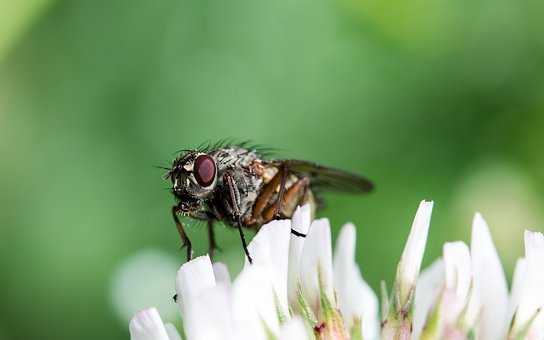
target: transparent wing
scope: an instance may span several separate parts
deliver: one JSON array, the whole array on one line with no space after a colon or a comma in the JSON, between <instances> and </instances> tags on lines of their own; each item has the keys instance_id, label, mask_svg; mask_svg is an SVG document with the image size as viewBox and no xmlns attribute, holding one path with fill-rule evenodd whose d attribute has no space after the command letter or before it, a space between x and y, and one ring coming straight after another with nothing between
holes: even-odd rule
<instances>
[{"instance_id":1,"label":"transparent wing","mask_svg":"<svg viewBox=\"0 0 544 340\"><path fill-rule=\"evenodd\" d=\"M364 177L356 174L341 170L317 164L312 162L299 160L275 160L276 166L286 166L289 171L310 177L312 187L321 188L328 190L339 191L353 193L366 193L372 191L374 186L373 183Z\"/></svg>"}]
</instances>

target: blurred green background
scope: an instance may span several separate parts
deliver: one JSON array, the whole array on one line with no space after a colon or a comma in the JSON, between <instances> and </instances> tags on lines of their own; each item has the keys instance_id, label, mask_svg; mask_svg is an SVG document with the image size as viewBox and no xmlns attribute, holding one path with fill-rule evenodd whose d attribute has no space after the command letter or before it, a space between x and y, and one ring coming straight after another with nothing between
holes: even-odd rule
<instances>
[{"instance_id":1,"label":"blurred green background","mask_svg":"<svg viewBox=\"0 0 544 340\"><path fill-rule=\"evenodd\" d=\"M544 175L544 78L543 2L535 0L453 0L391 0L207 1L108 1L0 0L0 254L0 339L128 339L126 317L143 303L166 304L165 319L173 319L171 295L174 271L184 257L168 210L174 202L154 165L169 164L176 150L225 137L248 139L278 148L278 156L313 160L366 174L376 182L377 192L365 197L328 195L328 208L320 214L331 218L335 234L343 222L354 221L358 227L358 259L365 277L375 289L383 278L390 284L417 205L424 198L436 200L425 263L440 255L444 240L469 240L473 213L480 210L489 223L509 277L516 257L522 254L522 229L543 230ZM219 257L233 267L242 259L237 233L220 228L218 237L225 251ZM189 231L198 253L206 251L206 231L193 224ZM158 281L166 282L152 299L143 295Z\"/></svg>"}]
</instances>

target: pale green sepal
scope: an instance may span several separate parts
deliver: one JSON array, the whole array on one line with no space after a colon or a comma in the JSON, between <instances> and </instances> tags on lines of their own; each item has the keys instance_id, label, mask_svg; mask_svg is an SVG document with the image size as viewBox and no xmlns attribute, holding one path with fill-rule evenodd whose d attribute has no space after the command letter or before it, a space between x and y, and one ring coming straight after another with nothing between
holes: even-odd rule
<instances>
[{"instance_id":1,"label":"pale green sepal","mask_svg":"<svg viewBox=\"0 0 544 340\"><path fill-rule=\"evenodd\" d=\"M362 324L361 319L356 317L353 321L353 326L352 326L350 334L351 334L350 340L363 340Z\"/></svg>"},{"instance_id":2,"label":"pale green sepal","mask_svg":"<svg viewBox=\"0 0 544 340\"><path fill-rule=\"evenodd\" d=\"M321 334L316 335L320 339L341 340L345 340L349 339L347 332L344 325L343 320L338 310L334 307L324 291L320 289L320 300L321 320L323 320Z\"/></svg>"},{"instance_id":3,"label":"pale green sepal","mask_svg":"<svg viewBox=\"0 0 544 340\"><path fill-rule=\"evenodd\" d=\"M318 321L316 317L305 299L302 291L302 287L300 283L301 282L297 283L297 300L301 314L307 323L308 323L313 327L317 325Z\"/></svg>"},{"instance_id":4,"label":"pale green sepal","mask_svg":"<svg viewBox=\"0 0 544 340\"><path fill-rule=\"evenodd\" d=\"M412 322L413 302L415 290L413 286L409 291L405 303L401 302L399 284L400 283L396 282L392 294L391 301L388 306L388 311L387 316L382 323L382 339L391 340L408 340L411 338L412 328Z\"/></svg>"},{"instance_id":5,"label":"pale green sepal","mask_svg":"<svg viewBox=\"0 0 544 340\"><path fill-rule=\"evenodd\" d=\"M270 329L264 320L261 319L261 323L263 328L264 328L266 335L267 340L277 340L277 338L274 334Z\"/></svg>"},{"instance_id":6,"label":"pale green sepal","mask_svg":"<svg viewBox=\"0 0 544 340\"><path fill-rule=\"evenodd\" d=\"M409 340L411 337L411 332L412 326L410 321L406 318L400 319L393 318L389 318L382 323L381 335L380 339L385 340Z\"/></svg>"},{"instance_id":7,"label":"pale green sepal","mask_svg":"<svg viewBox=\"0 0 544 340\"><path fill-rule=\"evenodd\" d=\"M441 324L440 309L441 311L440 303L434 307L429 314L427 318L420 337L420 340L437 340L440 338L441 328L442 328Z\"/></svg>"},{"instance_id":8,"label":"pale green sepal","mask_svg":"<svg viewBox=\"0 0 544 340\"><path fill-rule=\"evenodd\" d=\"M380 281L380 288L381 308L381 316L382 314L381 321L386 320L387 316L389 315L390 301L390 296L388 295L386 283L384 280Z\"/></svg>"},{"instance_id":9,"label":"pale green sepal","mask_svg":"<svg viewBox=\"0 0 544 340\"><path fill-rule=\"evenodd\" d=\"M286 322L288 318L283 312L279 302L279 299L275 292L274 293L274 299L276 310L277 315L280 325Z\"/></svg>"},{"instance_id":10,"label":"pale green sepal","mask_svg":"<svg viewBox=\"0 0 544 340\"><path fill-rule=\"evenodd\" d=\"M476 330L473 328L469 330L467 334L467 340L476 340L477 338L476 334Z\"/></svg>"},{"instance_id":11,"label":"pale green sepal","mask_svg":"<svg viewBox=\"0 0 544 340\"><path fill-rule=\"evenodd\" d=\"M321 276L321 270L318 267L320 302L320 310L322 323L320 324L319 333L315 335L318 339L329 340L348 340L349 336L344 325L342 317L339 311L336 307L330 300L323 288Z\"/></svg>"},{"instance_id":12,"label":"pale green sepal","mask_svg":"<svg viewBox=\"0 0 544 340\"><path fill-rule=\"evenodd\" d=\"M516 318L516 314L518 313L515 314L512 320L512 324L508 334L508 339L511 340L523 340L527 339L527 336L533 322L540 313L541 313L542 309L539 308L527 322L523 325L519 331L515 332L513 328L515 324Z\"/></svg>"},{"instance_id":13,"label":"pale green sepal","mask_svg":"<svg viewBox=\"0 0 544 340\"><path fill-rule=\"evenodd\" d=\"M412 328L412 322L413 302L415 290L413 286L409 291L406 300L403 304L400 298L399 284L396 282L391 298L392 302L387 306L388 310L387 316L382 323L382 339L393 340L407 340L411 338Z\"/></svg>"}]
</instances>

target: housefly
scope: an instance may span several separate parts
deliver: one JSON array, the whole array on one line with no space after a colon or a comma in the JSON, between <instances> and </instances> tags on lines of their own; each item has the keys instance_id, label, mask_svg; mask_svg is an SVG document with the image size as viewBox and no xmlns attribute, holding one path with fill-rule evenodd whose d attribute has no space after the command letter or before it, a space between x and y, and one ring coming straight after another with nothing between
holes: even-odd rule
<instances>
[{"instance_id":1,"label":"housefly","mask_svg":"<svg viewBox=\"0 0 544 340\"><path fill-rule=\"evenodd\" d=\"M262 225L276 218L290 218L298 205L309 204L313 213L321 206L318 194L323 190L332 190L355 193L365 193L372 190L373 184L365 178L359 175L306 161L290 159L271 159L261 150L246 143L233 143L221 142L216 144L183 151L174 159L164 178L171 181L171 191L178 202L170 209L182 242L182 246L186 247L188 260L192 259L192 245L177 215L182 215L207 222L210 257L217 248L214 232L214 222L220 221L238 230L244 251L250 263L252 262L244 235L244 229L257 231ZM304 235L292 230L295 235L304 237Z\"/></svg>"}]
</instances>

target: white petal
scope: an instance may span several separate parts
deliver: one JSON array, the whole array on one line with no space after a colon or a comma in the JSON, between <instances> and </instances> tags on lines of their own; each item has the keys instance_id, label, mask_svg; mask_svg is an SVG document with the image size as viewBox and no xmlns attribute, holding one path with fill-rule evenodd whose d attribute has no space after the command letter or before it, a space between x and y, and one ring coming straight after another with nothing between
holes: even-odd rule
<instances>
[{"instance_id":1,"label":"white petal","mask_svg":"<svg viewBox=\"0 0 544 340\"><path fill-rule=\"evenodd\" d=\"M285 315L288 315L287 291L288 261L289 245L291 230L291 224L289 220L277 220L268 223L261 228L249 245L248 249L253 258L253 265L258 265L268 271L267 275L271 279L281 312ZM246 267L251 266L246 258Z\"/></svg>"},{"instance_id":2,"label":"white petal","mask_svg":"<svg viewBox=\"0 0 544 340\"><path fill-rule=\"evenodd\" d=\"M519 330L525 323L531 319L540 308L544 307L544 281L544 270L541 269L544 262L544 235L537 232L525 231L525 252L527 264L526 278L522 293L520 297L520 301L516 316L515 326ZM540 331L534 327L541 327L540 322L535 322L531 328L531 334Z\"/></svg>"},{"instance_id":3,"label":"white petal","mask_svg":"<svg viewBox=\"0 0 544 340\"><path fill-rule=\"evenodd\" d=\"M410 232L402 254L398 269L398 276L400 293L400 300L403 305L406 303L411 291L415 286L423 257L429 228L433 205L433 201L422 201L419 206L412 224Z\"/></svg>"},{"instance_id":4,"label":"white petal","mask_svg":"<svg viewBox=\"0 0 544 340\"><path fill-rule=\"evenodd\" d=\"M494 245L487 225L481 215L477 213L474 218L473 222L471 242L471 252L474 280L474 288L477 292L482 307L479 316L479 324L478 331L479 339L484 340L490 339L491 340L503 338L506 333L508 324L507 320L508 316L508 290L505 275L496 249Z\"/></svg>"},{"instance_id":5,"label":"white petal","mask_svg":"<svg viewBox=\"0 0 544 340\"><path fill-rule=\"evenodd\" d=\"M129 324L129 328L131 340L169 340L165 327L156 308L149 308L138 312L132 319Z\"/></svg>"},{"instance_id":6,"label":"white petal","mask_svg":"<svg viewBox=\"0 0 544 340\"><path fill-rule=\"evenodd\" d=\"M233 318L235 323L240 326L237 330L239 336L245 339L267 339L267 335L266 328L276 336L279 332L279 321L276 306L276 299L272 281L269 275L269 271L261 265L255 263L244 268L233 284Z\"/></svg>"},{"instance_id":7,"label":"white petal","mask_svg":"<svg viewBox=\"0 0 544 340\"><path fill-rule=\"evenodd\" d=\"M446 287L443 298L442 305L446 322L455 322L468 300L468 295L472 279L471 262L470 253L467 245L463 242L451 242L444 245L443 255L445 267Z\"/></svg>"},{"instance_id":8,"label":"white petal","mask_svg":"<svg viewBox=\"0 0 544 340\"><path fill-rule=\"evenodd\" d=\"M299 340L310 339L303 320L300 316L295 316L283 325L282 326L278 340Z\"/></svg>"},{"instance_id":9,"label":"white petal","mask_svg":"<svg viewBox=\"0 0 544 340\"><path fill-rule=\"evenodd\" d=\"M508 320L511 321L519 305L520 299L524 288L524 284L526 280L527 262L525 258L519 258L516 263L513 275L511 292L509 304L509 316Z\"/></svg>"},{"instance_id":10,"label":"white petal","mask_svg":"<svg viewBox=\"0 0 544 340\"><path fill-rule=\"evenodd\" d=\"M319 303L319 292L320 284L323 291L332 303L334 300L332 270L332 262L331 233L328 219L320 219L312 222L310 229L305 241L301 261L301 278L304 295L309 305L317 311Z\"/></svg>"},{"instance_id":11,"label":"white petal","mask_svg":"<svg viewBox=\"0 0 544 340\"><path fill-rule=\"evenodd\" d=\"M216 283L223 283L227 285L228 286L231 284L231 280L229 272L227 266L224 264L219 262L215 262L214 264L213 262L213 270L215 278Z\"/></svg>"},{"instance_id":12,"label":"white petal","mask_svg":"<svg viewBox=\"0 0 544 340\"><path fill-rule=\"evenodd\" d=\"M417 282L414 304L413 334L412 339L418 339L424 326L430 311L437 299L443 287L445 279L445 271L443 259L437 259L427 268L423 270Z\"/></svg>"},{"instance_id":13,"label":"white petal","mask_svg":"<svg viewBox=\"0 0 544 340\"><path fill-rule=\"evenodd\" d=\"M293 215L292 220L292 229L302 234L306 235L310 227L311 219L311 206L308 204L301 206L297 207Z\"/></svg>"},{"instance_id":14,"label":"white petal","mask_svg":"<svg viewBox=\"0 0 544 340\"><path fill-rule=\"evenodd\" d=\"M531 326L528 332L527 337L528 340L540 340L544 339L544 311L541 309L539 309L536 316L533 321L532 320Z\"/></svg>"},{"instance_id":15,"label":"white petal","mask_svg":"<svg viewBox=\"0 0 544 340\"><path fill-rule=\"evenodd\" d=\"M226 284L218 284L215 286L209 287L199 291L198 295L191 297L194 299L187 309L184 319L184 328L188 340L208 340L239 339L235 336L234 329L234 323L232 318L231 297L229 290Z\"/></svg>"},{"instance_id":16,"label":"white petal","mask_svg":"<svg viewBox=\"0 0 544 340\"><path fill-rule=\"evenodd\" d=\"M304 242L305 242L305 238L291 234L290 238L289 247L288 281L288 293L289 305L296 310L297 306L297 285L300 279L300 264ZM310 227L311 219L311 209L310 205L306 205L297 208L292 218L292 229L306 236Z\"/></svg>"},{"instance_id":17,"label":"white petal","mask_svg":"<svg viewBox=\"0 0 544 340\"><path fill-rule=\"evenodd\" d=\"M461 321L461 325L467 330L476 328L478 326L477 322L480 322L480 320L482 309L482 305L480 291L471 286L469 293L467 304L463 313ZM488 330L487 333L483 333L487 336L490 332ZM499 325L497 328L503 327L503 325ZM504 334L503 336L498 338L504 338Z\"/></svg>"},{"instance_id":18,"label":"white petal","mask_svg":"<svg viewBox=\"0 0 544 340\"><path fill-rule=\"evenodd\" d=\"M178 302L181 308L182 314L186 314L189 307L187 306L190 302L193 299L203 291L207 289L215 286L215 278L212 265L209 256L204 256L198 257L182 265L178 271L176 278L176 291L178 295Z\"/></svg>"},{"instance_id":19,"label":"white petal","mask_svg":"<svg viewBox=\"0 0 544 340\"><path fill-rule=\"evenodd\" d=\"M182 340L182 339L179 333L174 325L170 323L166 323L165 326L165 328L169 338L169 340Z\"/></svg>"},{"instance_id":20,"label":"white petal","mask_svg":"<svg viewBox=\"0 0 544 340\"><path fill-rule=\"evenodd\" d=\"M379 330L378 309L378 300L375 294L367 283L365 282L355 261L356 232L354 224L345 224L341 230L336 242L333 268L336 293L339 308L344 319L346 327L350 330L353 325L353 322L356 318L362 321L363 339L368 340L377 339Z\"/></svg>"}]
</instances>

